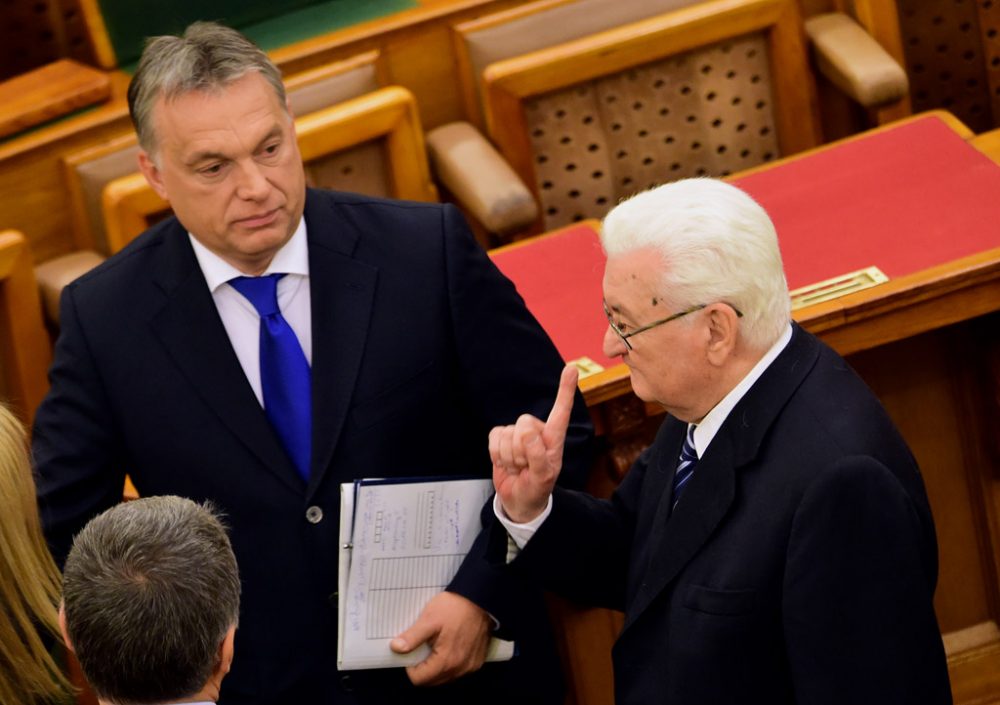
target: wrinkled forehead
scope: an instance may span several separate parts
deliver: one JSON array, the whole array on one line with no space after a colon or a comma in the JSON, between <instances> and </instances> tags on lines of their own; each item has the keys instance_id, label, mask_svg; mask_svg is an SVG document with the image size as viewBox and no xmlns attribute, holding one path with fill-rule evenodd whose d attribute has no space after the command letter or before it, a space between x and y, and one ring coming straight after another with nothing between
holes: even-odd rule
<instances>
[{"instance_id":1,"label":"wrinkled forehead","mask_svg":"<svg viewBox=\"0 0 1000 705\"><path fill-rule=\"evenodd\" d=\"M659 252L653 248L642 248L623 253L609 256L606 262L602 285L605 302L611 310L644 310L659 303L659 299L666 295L664 287L665 264Z\"/></svg>"},{"instance_id":2,"label":"wrinkled forehead","mask_svg":"<svg viewBox=\"0 0 1000 705\"><path fill-rule=\"evenodd\" d=\"M172 135L176 141L186 142L195 135L216 130L236 130L241 132L255 130L269 131L274 126L285 127L291 123L291 116L274 91L264 79L259 77L255 79L248 75L242 79L227 86L212 86L179 92L175 94L161 93L154 103L151 116L151 124L158 142Z\"/></svg>"}]
</instances>

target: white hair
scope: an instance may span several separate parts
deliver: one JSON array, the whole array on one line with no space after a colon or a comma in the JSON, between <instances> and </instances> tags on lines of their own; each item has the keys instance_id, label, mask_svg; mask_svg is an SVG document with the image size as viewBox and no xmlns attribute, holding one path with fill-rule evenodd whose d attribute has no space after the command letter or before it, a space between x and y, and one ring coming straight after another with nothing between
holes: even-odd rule
<instances>
[{"instance_id":1,"label":"white hair","mask_svg":"<svg viewBox=\"0 0 1000 705\"><path fill-rule=\"evenodd\" d=\"M742 190L725 182L708 178L695 178L673 182L638 194L618 205L604 218L601 239L606 254L611 257L650 247L658 251L663 261L663 297L679 310L687 307L723 302L742 312L740 326L743 339L754 349L767 349L780 336L790 319L790 300L774 226L764 209Z\"/></svg>"}]
</instances>

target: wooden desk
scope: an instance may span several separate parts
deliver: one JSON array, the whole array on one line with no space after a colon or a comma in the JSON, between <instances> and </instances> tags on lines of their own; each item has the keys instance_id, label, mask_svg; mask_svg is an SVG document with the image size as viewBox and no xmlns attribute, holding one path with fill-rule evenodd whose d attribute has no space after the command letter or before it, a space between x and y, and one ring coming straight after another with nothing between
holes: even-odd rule
<instances>
[{"instance_id":1,"label":"wooden desk","mask_svg":"<svg viewBox=\"0 0 1000 705\"><path fill-rule=\"evenodd\" d=\"M1000 169L966 142L971 133L944 113L911 119L732 177L732 181L751 193L773 215L792 289L867 265L877 265L891 278L887 283L795 311L795 319L844 355L881 399L920 462L934 513L939 540L940 574L935 604L947 648L956 703L986 702L1000 696L1000 444L1000 200ZM527 302L568 360L585 354L607 368L580 383L607 450L607 461L591 481L592 490L604 495L613 488L659 424L663 412L632 395L626 368L602 357L599 346L607 325L600 307L601 252L596 247L595 223L585 223L492 253L496 262L522 289ZM546 305L543 282L553 277L564 282L582 282L555 309ZM971 144L1000 146L1000 136ZM572 252L560 252L559 241L573 243ZM528 254L533 250L545 256L540 262ZM588 701L609 702L605 693Z\"/></svg>"}]
</instances>

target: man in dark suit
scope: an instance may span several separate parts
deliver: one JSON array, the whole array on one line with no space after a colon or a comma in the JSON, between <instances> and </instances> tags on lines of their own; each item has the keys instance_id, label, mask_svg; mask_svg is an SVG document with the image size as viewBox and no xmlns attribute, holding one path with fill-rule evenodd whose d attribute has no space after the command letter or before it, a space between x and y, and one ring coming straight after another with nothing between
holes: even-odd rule
<instances>
[{"instance_id":1,"label":"man in dark suit","mask_svg":"<svg viewBox=\"0 0 1000 705\"><path fill-rule=\"evenodd\" d=\"M608 256L603 285L609 326L604 342L606 354L624 359L638 397L662 404L669 413L652 446L637 461L609 502L554 487L577 375L564 369L559 397L546 423L528 416L490 433L499 524L492 526L490 547L495 562L580 599L625 611L625 623L614 650L616 700L620 705L657 703L762 705L834 703L938 704L951 702L944 652L932 604L937 571L936 538L927 498L915 460L876 399L840 356L790 321L790 304L774 228L763 209L742 191L721 181L695 179L658 187L617 206L604 221L602 240Z\"/></svg>"},{"instance_id":2,"label":"man in dark suit","mask_svg":"<svg viewBox=\"0 0 1000 705\"><path fill-rule=\"evenodd\" d=\"M536 627L543 614L539 599L483 561L466 560L446 592L434 598L395 646L404 651L429 641L432 656L406 670L339 674L335 671L339 484L363 477L488 475L488 428L511 420L526 406L541 412L554 398L551 380L563 363L513 288L477 246L454 208L308 190L279 72L263 53L234 30L198 22L182 36L150 40L129 89L129 104L141 146L140 167L155 190L170 202L176 216L150 229L114 258L68 287L62 299L62 328L51 372L52 390L38 411L34 436L41 510L55 553L64 556L71 537L91 516L118 501L126 471L142 495L173 494L216 503L228 518L245 589L235 665L223 688L222 703L473 702L509 701L521 683L542 678L541 703L560 700L550 636ZM589 421L578 395L571 434L577 483L586 471ZM510 663L481 666L489 635L498 624L500 635L517 639L520 651ZM420 684L456 683L440 688L414 689L405 676Z\"/></svg>"},{"instance_id":3,"label":"man in dark suit","mask_svg":"<svg viewBox=\"0 0 1000 705\"><path fill-rule=\"evenodd\" d=\"M65 563L60 624L67 646L73 650L101 705L120 703L213 703L218 701L221 682L231 668L240 602L239 571L226 531L213 509L177 496L143 498L114 506L91 520L77 536Z\"/></svg>"}]
</instances>

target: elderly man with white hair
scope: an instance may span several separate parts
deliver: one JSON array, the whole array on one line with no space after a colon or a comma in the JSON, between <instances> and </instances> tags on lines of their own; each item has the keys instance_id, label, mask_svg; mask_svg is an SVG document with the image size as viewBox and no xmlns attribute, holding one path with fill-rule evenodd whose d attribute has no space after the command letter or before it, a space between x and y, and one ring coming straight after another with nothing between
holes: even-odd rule
<instances>
[{"instance_id":1,"label":"elderly man with white hair","mask_svg":"<svg viewBox=\"0 0 1000 705\"><path fill-rule=\"evenodd\" d=\"M555 487L577 374L564 370L557 400L546 422L528 415L490 433L497 496L490 548L496 561L577 600L625 611L625 623L614 650L616 700L621 705L883 703L933 705L952 702L944 653L932 601L938 571L935 531L926 493L914 458L876 398L840 356L794 323L775 230L765 211L739 188L714 179L693 179L662 186L623 202L606 217L601 238L608 257L603 284L608 325L604 350L629 366L634 392L645 401L659 403L669 412L654 442L636 462L611 500L604 501Z\"/></svg>"}]
</instances>

